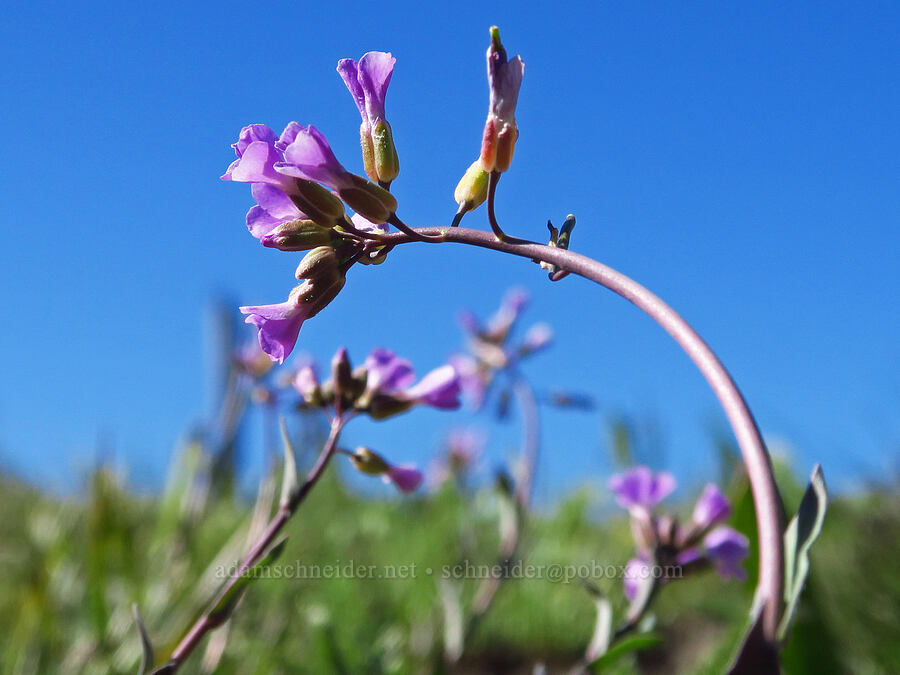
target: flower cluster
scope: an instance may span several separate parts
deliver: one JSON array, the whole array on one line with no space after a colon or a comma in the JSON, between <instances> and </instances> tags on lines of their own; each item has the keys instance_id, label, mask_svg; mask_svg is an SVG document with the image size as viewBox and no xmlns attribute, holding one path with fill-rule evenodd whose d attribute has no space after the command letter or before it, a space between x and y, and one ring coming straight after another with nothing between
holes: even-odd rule
<instances>
[{"instance_id":1,"label":"flower cluster","mask_svg":"<svg viewBox=\"0 0 900 675\"><path fill-rule=\"evenodd\" d=\"M395 60L388 53L369 52L358 62L346 59L339 62L338 71L352 93L362 115L363 157L366 170L372 181L349 172L337 159L324 135L315 127L290 122L279 136L265 124L253 124L243 128L233 146L236 157L221 179L249 184L257 204L246 213L247 228L264 246L285 251L310 251L296 274L302 283L294 288L286 301L277 304L240 307L249 322L259 327L259 344L273 361L283 362L293 349L302 323L328 305L343 288L346 272L355 262L376 263L383 260L383 254L370 240L387 231L385 224L398 208L394 196L384 187L398 175L399 165L383 107ZM356 212L351 216L345 211L345 205Z\"/></svg>"},{"instance_id":2,"label":"flower cluster","mask_svg":"<svg viewBox=\"0 0 900 675\"><path fill-rule=\"evenodd\" d=\"M375 348L362 365L353 369L346 350L342 347L332 359L330 379L321 382L314 364L307 364L298 369L292 385L302 397L304 406L334 410L335 414L364 413L375 419L384 419L407 411L415 406L422 405L442 409L459 408L460 378L453 365L445 365L432 370L416 383L412 365L385 348Z\"/></svg>"},{"instance_id":3,"label":"flower cluster","mask_svg":"<svg viewBox=\"0 0 900 675\"><path fill-rule=\"evenodd\" d=\"M462 388L476 409L482 406L496 374L515 367L522 358L529 356L550 345L554 334L548 324L538 323L528 329L521 341L515 342L511 339L515 326L529 302L528 294L520 289L512 289L507 293L499 309L484 326L470 311L461 314L460 321L468 339L469 354L457 354L450 360L460 374Z\"/></svg>"},{"instance_id":4,"label":"flower cluster","mask_svg":"<svg viewBox=\"0 0 900 675\"><path fill-rule=\"evenodd\" d=\"M655 564L665 569L671 566L680 566L683 571L698 570L712 565L723 578L743 579L746 575L741 563L748 554L748 542L746 537L730 527L721 524L731 516L731 504L714 484L707 484L695 506L690 524L683 526L671 515L655 516L653 509L676 488L676 479L666 471L655 475L647 466L639 466L611 478L609 488L615 493L618 504L629 511L638 556L629 561L625 581L625 593L629 600L636 598L642 580L652 578L645 570Z\"/></svg>"}]
</instances>

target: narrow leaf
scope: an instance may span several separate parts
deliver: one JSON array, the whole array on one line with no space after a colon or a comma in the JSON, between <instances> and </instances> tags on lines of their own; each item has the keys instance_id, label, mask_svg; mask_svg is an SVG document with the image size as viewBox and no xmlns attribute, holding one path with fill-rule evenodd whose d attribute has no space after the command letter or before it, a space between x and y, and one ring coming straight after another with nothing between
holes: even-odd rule
<instances>
[{"instance_id":1,"label":"narrow leaf","mask_svg":"<svg viewBox=\"0 0 900 675\"><path fill-rule=\"evenodd\" d=\"M646 633L632 636L623 639L609 649L606 653L591 664L591 670L596 673L603 672L617 662L630 653L651 648L659 645L662 641L659 637L651 633Z\"/></svg>"},{"instance_id":2,"label":"narrow leaf","mask_svg":"<svg viewBox=\"0 0 900 675\"><path fill-rule=\"evenodd\" d=\"M285 417L280 417L280 425L284 454L283 478L280 502L282 506L287 505L297 493L299 486L294 450L286 427Z\"/></svg>"},{"instance_id":3,"label":"narrow leaf","mask_svg":"<svg viewBox=\"0 0 900 675\"><path fill-rule=\"evenodd\" d=\"M153 667L154 659L153 648L152 643L141 619L137 603L132 605L132 612L140 637L143 655L138 675L147 675Z\"/></svg>"},{"instance_id":4,"label":"narrow leaf","mask_svg":"<svg viewBox=\"0 0 900 675\"><path fill-rule=\"evenodd\" d=\"M827 507L827 489L820 465L816 465L813 470L808 487L802 499L797 513L788 526L784 534L785 552L785 609L778 633L779 639L784 639L796 609L799 598L809 572L809 550L821 531Z\"/></svg>"},{"instance_id":5,"label":"narrow leaf","mask_svg":"<svg viewBox=\"0 0 900 675\"><path fill-rule=\"evenodd\" d=\"M220 625L229 618L251 582L260 576L259 573L279 558L286 546L287 538L284 538L273 546L263 558L240 576L231 587L220 596L208 614L210 622L214 625Z\"/></svg>"}]
</instances>

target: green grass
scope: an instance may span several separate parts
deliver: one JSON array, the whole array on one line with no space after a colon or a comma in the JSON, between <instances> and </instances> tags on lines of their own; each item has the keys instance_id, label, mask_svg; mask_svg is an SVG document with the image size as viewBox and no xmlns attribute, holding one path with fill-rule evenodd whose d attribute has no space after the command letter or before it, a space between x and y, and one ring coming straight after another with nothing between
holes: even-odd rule
<instances>
[{"instance_id":1,"label":"green grass","mask_svg":"<svg viewBox=\"0 0 900 675\"><path fill-rule=\"evenodd\" d=\"M206 459L198 447L188 447L182 455L167 489L160 497L135 496L107 468L95 471L81 498L66 499L45 495L10 478L1 479L0 673L136 673L141 643L131 617L131 603L137 603L161 661L217 588L216 565L233 562L244 547L254 508L252 501L206 489ZM498 535L497 501L490 487L467 495L448 485L439 492L383 502L349 492L332 467L286 529L291 539L278 565L310 571L313 565L374 565L376 578L262 579L253 583L231 622L211 635L189 662L184 672L251 673L420 673L440 670L444 622L438 580L446 565L494 562ZM900 499L887 491L833 500L823 533L812 552L813 571L784 662L790 673L900 673L900 649L896 646L900 585L895 562L900 530ZM594 620L592 599L580 583L555 583L543 578L507 580L467 650L460 669L465 672L528 672L540 661L552 672L572 666L589 642ZM746 583L724 582L709 573L665 586L655 607L654 630L663 644L620 661L613 672L720 672L730 656L749 606L755 570ZM630 533L624 516L601 520L596 512L597 495L579 491L531 519L521 550L531 564L622 564L631 556ZM737 508L733 524L749 534L754 524L745 481L736 477L729 490ZM622 610L620 580L593 579ZM797 506L801 487L782 474L789 513ZM416 565L414 578L377 578L403 566ZM464 607L477 582L458 583ZM261 513L278 494L274 482L262 499Z\"/></svg>"}]
</instances>

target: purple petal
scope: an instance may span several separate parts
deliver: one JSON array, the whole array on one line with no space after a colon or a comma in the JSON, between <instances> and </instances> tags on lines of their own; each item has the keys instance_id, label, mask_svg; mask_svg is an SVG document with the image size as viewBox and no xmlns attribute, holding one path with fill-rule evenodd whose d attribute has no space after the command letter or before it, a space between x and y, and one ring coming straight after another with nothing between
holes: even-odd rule
<instances>
[{"instance_id":1,"label":"purple petal","mask_svg":"<svg viewBox=\"0 0 900 675\"><path fill-rule=\"evenodd\" d=\"M237 157L241 158L247 147L254 141L260 141L272 145L277 141L273 130L265 124L252 124L243 128L240 133L238 141L232 145Z\"/></svg>"},{"instance_id":2,"label":"purple petal","mask_svg":"<svg viewBox=\"0 0 900 675\"><path fill-rule=\"evenodd\" d=\"M707 556L722 578L731 578L742 580L746 578L746 573L742 566L743 560L747 557L749 550L749 543L746 537L730 527L720 526L713 530L705 537L703 542Z\"/></svg>"},{"instance_id":3,"label":"purple petal","mask_svg":"<svg viewBox=\"0 0 900 675\"><path fill-rule=\"evenodd\" d=\"M420 403L443 409L452 409L460 406L459 397L461 391L460 378L454 367L448 364L431 371L417 384L405 392L408 397Z\"/></svg>"},{"instance_id":4,"label":"purple petal","mask_svg":"<svg viewBox=\"0 0 900 675\"><path fill-rule=\"evenodd\" d=\"M305 398L309 397L319 386L319 382L314 364L309 364L300 368L297 372L294 378L293 383L294 389Z\"/></svg>"},{"instance_id":5,"label":"purple petal","mask_svg":"<svg viewBox=\"0 0 900 675\"><path fill-rule=\"evenodd\" d=\"M297 135L307 128L294 121L290 121L286 126L281 135L275 144L276 149L283 153L284 150L296 139Z\"/></svg>"},{"instance_id":6,"label":"purple petal","mask_svg":"<svg viewBox=\"0 0 900 675\"><path fill-rule=\"evenodd\" d=\"M490 106L491 112L504 122L511 123L514 119L516 105L524 71L524 62L518 55L504 64L492 65L490 53L488 71L490 94Z\"/></svg>"},{"instance_id":7,"label":"purple petal","mask_svg":"<svg viewBox=\"0 0 900 675\"><path fill-rule=\"evenodd\" d=\"M358 65L358 81L364 93L366 114L370 123L374 124L379 119L383 119L385 114L385 98L387 89L391 79L393 69L396 59L389 53L372 51L363 55Z\"/></svg>"},{"instance_id":8,"label":"purple petal","mask_svg":"<svg viewBox=\"0 0 900 675\"><path fill-rule=\"evenodd\" d=\"M454 368L459 376L461 389L465 396L469 398L473 407L477 410L483 405L487 390L487 384L485 377L479 369L475 359L467 355L458 354L450 357L449 362Z\"/></svg>"},{"instance_id":9,"label":"purple petal","mask_svg":"<svg viewBox=\"0 0 900 675\"><path fill-rule=\"evenodd\" d=\"M389 393L409 386L415 379L413 368L410 362L397 356L389 350L380 347L373 350L366 359L365 364L367 371L367 390L371 393Z\"/></svg>"},{"instance_id":10,"label":"purple petal","mask_svg":"<svg viewBox=\"0 0 900 675\"><path fill-rule=\"evenodd\" d=\"M248 315L244 323L254 324L259 328L258 337L261 349L268 354L273 361L283 362L293 349L303 322L307 317L307 309L305 305L299 304L293 295L285 302L276 304L260 306L245 306L239 308L242 313Z\"/></svg>"},{"instance_id":11,"label":"purple petal","mask_svg":"<svg viewBox=\"0 0 900 675\"><path fill-rule=\"evenodd\" d=\"M386 234L390 227L386 224L379 224L373 223L359 214L355 214L351 217L351 221L356 228L362 231L371 233Z\"/></svg>"},{"instance_id":12,"label":"purple petal","mask_svg":"<svg viewBox=\"0 0 900 675\"><path fill-rule=\"evenodd\" d=\"M275 165L283 160L281 154L273 145L263 141L253 141L246 146L241 157L233 163L222 177L223 180L251 183L266 183L279 188L286 192L290 192L294 184L289 178L275 170Z\"/></svg>"},{"instance_id":13,"label":"purple petal","mask_svg":"<svg viewBox=\"0 0 900 675\"><path fill-rule=\"evenodd\" d=\"M639 466L630 470L612 477L609 482L610 488L616 495L617 501L623 508L632 508L637 507L650 509L671 493L675 489L676 481L671 474L664 472L654 476L649 467Z\"/></svg>"},{"instance_id":14,"label":"purple petal","mask_svg":"<svg viewBox=\"0 0 900 675\"><path fill-rule=\"evenodd\" d=\"M365 109L365 99L363 90L358 80L358 63L353 59L340 59L337 66L337 71L341 77L351 94L364 120L367 120Z\"/></svg>"},{"instance_id":15,"label":"purple petal","mask_svg":"<svg viewBox=\"0 0 900 675\"><path fill-rule=\"evenodd\" d=\"M259 204L251 208L247 215L247 226L253 236L259 239L268 234L276 227L282 223L301 218L308 218L296 206L289 196L276 187L262 183L253 183L250 191Z\"/></svg>"},{"instance_id":16,"label":"purple petal","mask_svg":"<svg viewBox=\"0 0 900 675\"><path fill-rule=\"evenodd\" d=\"M533 325L529 328L524 337L521 347L523 352L529 354L540 350L546 347L552 342L553 336L553 330L549 324L543 323Z\"/></svg>"},{"instance_id":17,"label":"purple petal","mask_svg":"<svg viewBox=\"0 0 900 675\"><path fill-rule=\"evenodd\" d=\"M313 125L306 128L300 126L293 141L284 149L284 162L276 164L275 169L282 174L319 182L333 189L337 189L344 185L347 172L338 161L325 138Z\"/></svg>"},{"instance_id":18,"label":"purple petal","mask_svg":"<svg viewBox=\"0 0 900 675\"><path fill-rule=\"evenodd\" d=\"M703 529L708 529L728 519L731 514L731 506L729 501L719 490L716 485L711 483L706 485L694 508L692 519L697 526Z\"/></svg>"},{"instance_id":19,"label":"purple petal","mask_svg":"<svg viewBox=\"0 0 900 675\"><path fill-rule=\"evenodd\" d=\"M408 466L391 466L385 477L397 487L401 492L408 493L415 491L421 485L423 478L423 474L415 468Z\"/></svg>"}]
</instances>

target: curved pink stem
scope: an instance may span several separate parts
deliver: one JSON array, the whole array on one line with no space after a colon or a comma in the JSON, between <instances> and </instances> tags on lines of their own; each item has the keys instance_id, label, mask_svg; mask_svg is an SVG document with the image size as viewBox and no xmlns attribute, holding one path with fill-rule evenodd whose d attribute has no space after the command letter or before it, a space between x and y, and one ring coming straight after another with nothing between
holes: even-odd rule
<instances>
[{"instance_id":1,"label":"curved pink stem","mask_svg":"<svg viewBox=\"0 0 900 675\"><path fill-rule=\"evenodd\" d=\"M609 289L637 306L664 328L688 355L706 379L726 413L742 453L752 490L757 521L759 545L759 575L755 602L761 608L763 636L771 646L777 645L777 628L780 616L784 581L782 527L780 501L770 459L755 421L736 384L714 353L690 325L660 298L629 277L595 260L571 251L524 240L506 237L501 242L490 232L461 228L416 228L417 233L428 236L429 240L468 244L553 264L564 271L587 278ZM393 233L385 237L395 244L415 241L404 233Z\"/></svg>"}]
</instances>

